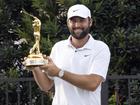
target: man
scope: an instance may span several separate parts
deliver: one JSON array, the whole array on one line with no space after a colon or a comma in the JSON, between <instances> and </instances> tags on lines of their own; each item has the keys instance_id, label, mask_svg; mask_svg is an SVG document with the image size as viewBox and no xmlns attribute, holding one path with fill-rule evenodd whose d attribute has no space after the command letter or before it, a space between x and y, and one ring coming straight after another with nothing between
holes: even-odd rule
<instances>
[{"instance_id":1,"label":"man","mask_svg":"<svg viewBox=\"0 0 140 105\"><path fill-rule=\"evenodd\" d=\"M108 69L108 67L110 59L110 52L108 47L104 42L95 40L89 33L89 30L92 25L92 22L90 10L85 6L81 4L77 4L69 8L67 16L67 23L69 30L71 34L67 40L64 40L59 42L55 44L50 55L50 57L45 57L44 55L44 58L48 60L48 63L42 66L38 67L34 67L32 70L35 80L39 86L42 90L47 92L54 84L55 90L55 92L53 100L52 105L101 105L101 95L100 97L101 89L101 85L103 81L105 81Z\"/></svg>"}]
</instances>

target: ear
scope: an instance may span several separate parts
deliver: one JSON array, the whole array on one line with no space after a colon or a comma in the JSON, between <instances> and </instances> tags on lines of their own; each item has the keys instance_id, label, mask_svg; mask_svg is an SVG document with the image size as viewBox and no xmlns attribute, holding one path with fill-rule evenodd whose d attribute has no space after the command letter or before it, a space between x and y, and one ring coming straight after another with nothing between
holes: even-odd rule
<instances>
[{"instance_id":1,"label":"ear","mask_svg":"<svg viewBox=\"0 0 140 105\"><path fill-rule=\"evenodd\" d=\"M69 24L69 20L67 18L67 27Z\"/></svg>"},{"instance_id":2,"label":"ear","mask_svg":"<svg viewBox=\"0 0 140 105\"><path fill-rule=\"evenodd\" d=\"M89 24L91 28L93 21L90 17L89 22L91 23Z\"/></svg>"}]
</instances>

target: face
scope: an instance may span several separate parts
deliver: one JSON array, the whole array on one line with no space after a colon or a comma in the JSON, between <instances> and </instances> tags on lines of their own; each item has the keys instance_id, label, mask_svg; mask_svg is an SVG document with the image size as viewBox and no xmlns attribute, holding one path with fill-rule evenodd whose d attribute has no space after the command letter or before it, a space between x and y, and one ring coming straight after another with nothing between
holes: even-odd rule
<instances>
[{"instance_id":1,"label":"face","mask_svg":"<svg viewBox=\"0 0 140 105\"><path fill-rule=\"evenodd\" d=\"M92 24L91 20L92 21L90 18L73 17L71 18L67 21L67 22L69 30L72 36L77 39L82 39L86 36L88 35L90 28Z\"/></svg>"}]
</instances>

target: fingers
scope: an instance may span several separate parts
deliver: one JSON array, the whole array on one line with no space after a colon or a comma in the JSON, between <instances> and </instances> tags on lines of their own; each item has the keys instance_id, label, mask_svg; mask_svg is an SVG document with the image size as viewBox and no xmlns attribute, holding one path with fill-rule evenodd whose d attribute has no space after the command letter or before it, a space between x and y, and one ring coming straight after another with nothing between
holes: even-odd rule
<instances>
[{"instance_id":1,"label":"fingers","mask_svg":"<svg viewBox=\"0 0 140 105\"><path fill-rule=\"evenodd\" d=\"M40 66L41 69L47 70L47 66L45 65Z\"/></svg>"},{"instance_id":2,"label":"fingers","mask_svg":"<svg viewBox=\"0 0 140 105\"><path fill-rule=\"evenodd\" d=\"M44 57L42 58L47 59L47 56L45 55L42 56Z\"/></svg>"},{"instance_id":3,"label":"fingers","mask_svg":"<svg viewBox=\"0 0 140 105\"><path fill-rule=\"evenodd\" d=\"M37 66L25 66L25 70L26 69L30 71L37 70L40 68Z\"/></svg>"},{"instance_id":4,"label":"fingers","mask_svg":"<svg viewBox=\"0 0 140 105\"><path fill-rule=\"evenodd\" d=\"M42 69L47 70L49 67L50 69L50 65L53 64L52 60L49 56L43 55L43 58L47 60L47 63L39 67Z\"/></svg>"},{"instance_id":5,"label":"fingers","mask_svg":"<svg viewBox=\"0 0 140 105\"><path fill-rule=\"evenodd\" d=\"M52 62L52 60L49 56L43 55L43 58L48 60L48 63Z\"/></svg>"},{"instance_id":6,"label":"fingers","mask_svg":"<svg viewBox=\"0 0 140 105\"><path fill-rule=\"evenodd\" d=\"M47 69L48 67L48 59L44 59L46 60L46 63L45 64L40 66L41 69Z\"/></svg>"},{"instance_id":7,"label":"fingers","mask_svg":"<svg viewBox=\"0 0 140 105\"><path fill-rule=\"evenodd\" d=\"M28 59L26 58L28 57L24 57L24 60Z\"/></svg>"},{"instance_id":8,"label":"fingers","mask_svg":"<svg viewBox=\"0 0 140 105\"><path fill-rule=\"evenodd\" d=\"M47 59L48 59L48 63L49 63L53 62L51 58L48 56Z\"/></svg>"}]
</instances>

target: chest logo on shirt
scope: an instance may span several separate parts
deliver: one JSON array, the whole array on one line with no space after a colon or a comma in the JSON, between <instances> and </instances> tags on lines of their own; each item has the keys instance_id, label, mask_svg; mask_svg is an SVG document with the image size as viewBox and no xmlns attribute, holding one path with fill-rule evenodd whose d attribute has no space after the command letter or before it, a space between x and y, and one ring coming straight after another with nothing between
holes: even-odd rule
<instances>
[{"instance_id":1,"label":"chest logo on shirt","mask_svg":"<svg viewBox=\"0 0 140 105\"><path fill-rule=\"evenodd\" d=\"M92 54L86 54L88 55L84 55L84 57L87 57L91 55Z\"/></svg>"}]
</instances>

